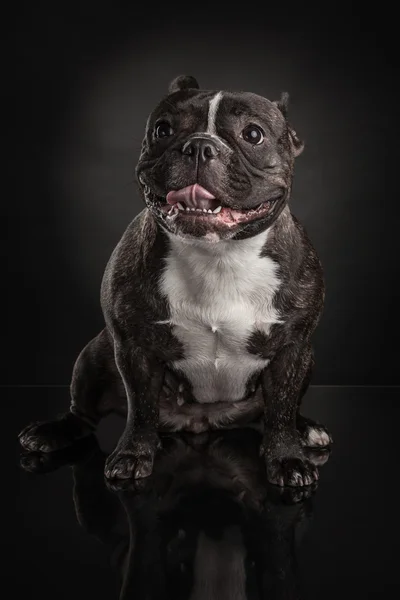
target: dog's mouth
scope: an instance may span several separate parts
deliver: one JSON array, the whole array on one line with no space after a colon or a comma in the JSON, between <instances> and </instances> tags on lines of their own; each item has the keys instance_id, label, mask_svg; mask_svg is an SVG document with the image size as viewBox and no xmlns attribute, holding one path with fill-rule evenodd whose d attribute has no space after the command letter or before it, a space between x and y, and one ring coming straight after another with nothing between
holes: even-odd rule
<instances>
[{"instance_id":1,"label":"dog's mouth","mask_svg":"<svg viewBox=\"0 0 400 600\"><path fill-rule=\"evenodd\" d=\"M282 194L259 204L258 206L247 209L234 209L223 204L211 193L200 185L196 183L177 190L173 190L169 191L164 199L160 197L156 197L159 209L167 220L176 220L177 218L194 219L203 221L210 220L215 224L222 224L230 226L240 223L251 221L267 215L272 209L277 200L281 198ZM146 198L150 199L153 194L146 184L144 189Z\"/></svg>"}]
</instances>

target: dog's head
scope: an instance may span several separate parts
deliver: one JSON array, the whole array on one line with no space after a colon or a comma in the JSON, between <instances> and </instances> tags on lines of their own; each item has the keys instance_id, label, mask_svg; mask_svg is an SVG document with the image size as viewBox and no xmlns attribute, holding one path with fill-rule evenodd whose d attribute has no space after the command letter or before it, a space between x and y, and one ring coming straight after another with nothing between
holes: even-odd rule
<instances>
[{"instance_id":1,"label":"dog's head","mask_svg":"<svg viewBox=\"0 0 400 600\"><path fill-rule=\"evenodd\" d=\"M139 185L146 204L160 224L171 233L184 237L201 238L206 240L239 239L253 236L270 226L280 213L289 198L293 174L294 158L302 152L303 145L286 119L288 96L284 93L280 100L273 102L253 93L200 90L196 80L189 76L181 76L172 81L168 94L149 116L141 154L136 170Z\"/></svg>"}]
</instances>

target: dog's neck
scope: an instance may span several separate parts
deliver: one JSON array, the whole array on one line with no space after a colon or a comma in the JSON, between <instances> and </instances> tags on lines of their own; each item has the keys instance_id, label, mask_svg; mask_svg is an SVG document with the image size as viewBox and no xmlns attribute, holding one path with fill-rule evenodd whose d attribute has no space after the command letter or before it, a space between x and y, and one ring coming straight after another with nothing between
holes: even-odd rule
<instances>
[{"instance_id":1,"label":"dog's neck","mask_svg":"<svg viewBox=\"0 0 400 600\"><path fill-rule=\"evenodd\" d=\"M170 243L170 253L179 258L180 262L192 263L194 261L198 260L203 262L209 260L218 260L224 263L235 262L241 258L246 262L259 255L262 248L266 242L271 228L269 228L259 234L250 238L239 240L216 240L211 237L216 234L206 234L210 237L207 240L199 238L184 238L167 232Z\"/></svg>"}]
</instances>

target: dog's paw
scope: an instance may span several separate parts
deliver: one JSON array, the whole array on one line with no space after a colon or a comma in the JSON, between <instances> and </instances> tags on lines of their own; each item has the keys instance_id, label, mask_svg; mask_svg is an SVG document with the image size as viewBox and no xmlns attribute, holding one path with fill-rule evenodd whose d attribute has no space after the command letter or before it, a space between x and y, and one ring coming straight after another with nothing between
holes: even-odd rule
<instances>
[{"instance_id":1,"label":"dog's paw","mask_svg":"<svg viewBox=\"0 0 400 600\"><path fill-rule=\"evenodd\" d=\"M329 459L330 455L331 455L331 451L330 447L314 448L308 448L306 447L304 448L307 459L315 465L315 466L320 467L324 466Z\"/></svg>"},{"instance_id":2,"label":"dog's paw","mask_svg":"<svg viewBox=\"0 0 400 600\"><path fill-rule=\"evenodd\" d=\"M298 415L296 426L301 438L302 445L308 448L313 448L320 449L327 448L332 445L333 441L332 437L327 428L312 420L301 415Z\"/></svg>"},{"instance_id":3,"label":"dog's paw","mask_svg":"<svg viewBox=\"0 0 400 600\"><path fill-rule=\"evenodd\" d=\"M46 453L51 452L69 447L77 441L94 432L88 424L78 417L71 413L67 413L60 418L54 421L36 422L32 423L22 430L18 437L22 447L30 452L42 452Z\"/></svg>"},{"instance_id":4,"label":"dog's paw","mask_svg":"<svg viewBox=\"0 0 400 600\"><path fill-rule=\"evenodd\" d=\"M271 460L267 459L267 477L269 482L280 486L301 487L313 485L318 480L319 476L317 468L308 460L304 458L294 457L286 457L284 458L275 458Z\"/></svg>"},{"instance_id":5,"label":"dog's paw","mask_svg":"<svg viewBox=\"0 0 400 600\"><path fill-rule=\"evenodd\" d=\"M71 466L76 464L95 451L100 451L96 437L92 434L79 440L70 446L53 452L31 452L24 450L20 456L20 465L22 469L28 472L37 474L48 473L66 466Z\"/></svg>"},{"instance_id":6,"label":"dog's paw","mask_svg":"<svg viewBox=\"0 0 400 600\"><path fill-rule=\"evenodd\" d=\"M24 470L28 472L37 474L42 473L47 473L57 469L57 466L54 466L52 458L52 453L45 453L27 452L20 455L20 467Z\"/></svg>"},{"instance_id":7,"label":"dog's paw","mask_svg":"<svg viewBox=\"0 0 400 600\"><path fill-rule=\"evenodd\" d=\"M111 492L118 493L130 494L131 493L136 494L140 493L141 494L145 493L149 489L151 489L151 477L147 477L140 479L135 479L131 478L127 479L113 479L105 478L105 485Z\"/></svg>"},{"instance_id":8,"label":"dog's paw","mask_svg":"<svg viewBox=\"0 0 400 600\"><path fill-rule=\"evenodd\" d=\"M310 499L318 489L318 481L315 481L314 483L308 486L296 487L280 486L269 483L267 487L267 493L266 504L274 505L276 512L276 507L283 506L292 506L301 504Z\"/></svg>"},{"instance_id":9,"label":"dog's paw","mask_svg":"<svg viewBox=\"0 0 400 600\"><path fill-rule=\"evenodd\" d=\"M160 443L158 435L153 432L136 432L132 434L123 434L116 448L106 461L105 470L105 477L108 479L142 479L148 477L152 472L155 455Z\"/></svg>"},{"instance_id":10,"label":"dog's paw","mask_svg":"<svg viewBox=\"0 0 400 600\"><path fill-rule=\"evenodd\" d=\"M260 454L264 455L266 463L268 481L274 485L296 487L302 487L309 486L315 483L319 478L318 470L307 457L306 452L301 443L301 437L298 431L292 428L280 429L266 428L264 434L264 438L260 448Z\"/></svg>"}]
</instances>

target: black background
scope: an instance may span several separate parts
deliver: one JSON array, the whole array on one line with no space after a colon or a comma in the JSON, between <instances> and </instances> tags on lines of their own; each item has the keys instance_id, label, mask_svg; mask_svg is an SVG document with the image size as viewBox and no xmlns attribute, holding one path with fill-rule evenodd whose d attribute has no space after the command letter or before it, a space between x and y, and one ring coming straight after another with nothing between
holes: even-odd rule
<instances>
[{"instance_id":1,"label":"black background","mask_svg":"<svg viewBox=\"0 0 400 600\"><path fill-rule=\"evenodd\" d=\"M147 117L173 77L182 73L192 74L208 89L244 89L275 99L283 89L291 94L290 119L307 146L298 161L291 208L305 225L324 264L327 288L326 310L315 337L317 366L313 383L344 385L399 384L397 264L400 253L397 200L397 66L395 18L383 4L367 14L353 5L312 8L232 5L219 16L216 4L187 3L178 16L167 6L128 7L114 3L69 3L19 5L12 40L16 42L15 80L7 87L17 113L11 139L16 146L16 173L2 202L9 220L3 257L6 278L3 338L3 384L67 384L78 351L104 326L98 300L102 274L110 254L130 220L142 209L132 177Z\"/></svg>"},{"instance_id":2,"label":"black background","mask_svg":"<svg viewBox=\"0 0 400 600\"><path fill-rule=\"evenodd\" d=\"M383 2L367 11L351 3L314 6L229 5L225 11L215 3L187 3L181 11L169 6L75 2L17 4L12 20L3 8L4 57L11 68L11 82L3 75L3 88L12 105L2 113L3 152L15 147L15 170L3 169L2 204L2 384L68 384L74 360L84 344L104 325L98 300L102 273L111 252L129 221L142 209L132 179L147 116L176 74L191 73L208 89L247 89L274 99L285 89L291 94L290 119L307 146L298 161L291 208L307 228L325 267L327 290L325 314L315 335L317 366L313 384L356 385L399 384L398 257L400 253L397 185L398 143L398 20ZM354 598L395 597L398 586L398 495L392 484L397 481L398 389L311 388L305 399L303 413L326 424L334 436L333 456L322 470L312 525L300 554L300 572L308 586L307 600L322 597L333 600L349 593ZM43 599L58 598L118 597L114 576L104 549L78 525L73 505L71 470L66 468L39 478L19 471L16 500L17 519L6 519L5 534L11 532L8 557L16 556L7 573L16 598L38 592ZM32 420L51 418L68 407L68 388L30 388L1 391L9 420L2 431L9 447L17 444L16 433ZM99 435L109 452L123 429L123 420L101 423ZM5 491L15 472L15 462L3 461Z\"/></svg>"}]
</instances>

